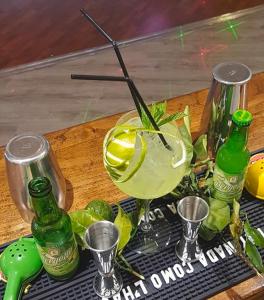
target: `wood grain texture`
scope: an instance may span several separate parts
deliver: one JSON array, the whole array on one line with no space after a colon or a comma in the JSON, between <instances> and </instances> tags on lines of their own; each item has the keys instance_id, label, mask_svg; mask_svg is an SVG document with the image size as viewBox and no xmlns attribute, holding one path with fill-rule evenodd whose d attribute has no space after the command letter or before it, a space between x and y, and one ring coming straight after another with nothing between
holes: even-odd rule
<instances>
[{"instance_id":1,"label":"wood grain texture","mask_svg":"<svg viewBox=\"0 0 264 300\"><path fill-rule=\"evenodd\" d=\"M73 195L73 203L71 210L82 208L93 198L101 198L106 200L110 203L114 203L127 197L127 196L117 189L108 176L104 168L102 158L102 147L103 139L106 133L115 123L120 115L115 115L51 133L46 135L51 144L63 173L65 177L69 182L67 189L69 193ZM8 187L3 156L4 148L0 148L0 218L1 222L0 231L0 243L6 242L26 234L30 233L29 225L22 220L11 198ZM249 96L249 110L253 113L254 121L251 127L249 138L249 148L251 151L264 147L264 73L254 75L249 85L248 98ZM170 113L174 112L178 110L183 110L186 105L190 106L192 118L192 132L194 133L200 130L201 118L208 90L202 90L191 94L175 98L168 101L168 109ZM264 281L258 278L253 278L231 289L212 298L213 300L232 299L246 299L248 296L257 298L256 294L263 290Z\"/></svg>"},{"instance_id":2,"label":"wood grain texture","mask_svg":"<svg viewBox=\"0 0 264 300\"><path fill-rule=\"evenodd\" d=\"M44 0L1 0L0 13L0 38L1 42L0 49L0 69L26 63L83 49L97 47L107 43L81 16L79 9L84 8L117 40L125 40L152 33L180 25L255 6L264 3L264 0L216 0L212 1L206 0L184 0L179 1L171 0L162 1L158 0L131 0L127 1L121 0L54 0L50 1Z\"/></svg>"}]
</instances>

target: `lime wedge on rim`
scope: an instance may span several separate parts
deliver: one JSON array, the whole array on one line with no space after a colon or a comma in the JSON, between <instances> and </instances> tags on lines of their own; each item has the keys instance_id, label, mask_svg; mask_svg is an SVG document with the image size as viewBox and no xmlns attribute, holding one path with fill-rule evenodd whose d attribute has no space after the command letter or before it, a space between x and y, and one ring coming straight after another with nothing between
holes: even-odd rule
<instances>
[{"instance_id":1,"label":"lime wedge on rim","mask_svg":"<svg viewBox=\"0 0 264 300\"><path fill-rule=\"evenodd\" d=\"M109 132L104 143L104 160L105 166L109 174L113 181L118 182L124 182L128 180L135 174L142 164L144 160L146 153L147 145L142 135L136 129L131 127L130 129L120 126L116 126L113 130ZM140 145L139 151L139 155L136 155L136 146L138 140ZM136 161L133 160L136 158Z\"/></svg>"}]
</instances>

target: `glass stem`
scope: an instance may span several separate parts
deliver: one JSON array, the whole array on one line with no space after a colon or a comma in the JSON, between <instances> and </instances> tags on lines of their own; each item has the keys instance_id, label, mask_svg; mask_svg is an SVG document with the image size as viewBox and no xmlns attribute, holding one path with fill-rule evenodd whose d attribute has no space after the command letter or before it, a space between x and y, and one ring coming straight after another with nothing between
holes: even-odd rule
<instances>
[{"instance_id":1,"label":"glass stem","mask_svg":"<svg viewBox=\"0 0 264 300\"><path fill-rule=\"evenodd\" d=\"M142 223L141 224L141 230L145 232L147 232L151 230L152 229L152 225L150 223L149 214L150 210L150 206L151 200L145 200L144 203L144 219Z\"/></svg>"}]
</instances>

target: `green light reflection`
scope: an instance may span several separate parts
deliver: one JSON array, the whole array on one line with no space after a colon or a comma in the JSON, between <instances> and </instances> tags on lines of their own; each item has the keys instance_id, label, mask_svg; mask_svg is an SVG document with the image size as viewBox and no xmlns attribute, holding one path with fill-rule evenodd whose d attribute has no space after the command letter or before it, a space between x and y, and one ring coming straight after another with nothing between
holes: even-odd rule
<instances>
[{"instance_id":1,"label":"green light reflection","mask_svg":"<svg viewBox=\"0 0 264 300\"><path fill-rule=\"evenodd\" d=\"M184 32L182 28L182 26L180 26L178 30L177 28L176 37L176 39L180 40L181 47L184 48L184 40L185 36L191 33L192 33L192 31Z\"/></svg>"},{"instance_id":2,"label":"green light reflection","mask_svg":"<svg viewBox=\"0 0 264 300\"><path fill-rule=\"evenodd\" d=\"M231 33L233 37L233 38L237 40L238 38L238 34L237 29L241 23L242 22L238 22L235 20L229 20L225 22L225 28L219 31L220 32L226 31L231 32Z\"/></svg>"}]
</instances>

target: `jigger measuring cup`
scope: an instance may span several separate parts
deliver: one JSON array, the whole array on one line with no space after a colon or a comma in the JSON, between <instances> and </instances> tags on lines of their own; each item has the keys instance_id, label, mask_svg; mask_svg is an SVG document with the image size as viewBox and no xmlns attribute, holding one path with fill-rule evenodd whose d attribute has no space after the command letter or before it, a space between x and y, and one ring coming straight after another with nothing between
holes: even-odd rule
<instances>
[{"instance_id":1,"label":"jigger measuring cup","mask_svg":"<svg viewBox=\"0 0 264 300\"><path fill-rule=\"evenodd\" d=\"M98 296L106 298L110 298L119 293L121 289L123 284L122 279L118 272L114 268L114 259L116 255L118 242L119 242L119 232L116 226L112 222L106 221L99 221L89 226L86 231L85 236L85 240L93 256L95 264L98 270L98 272L94 279L93 283L93 287L95 291Z\"/></svg>"},{"instance_id":2,"label":"jigger measuring cup","mask_svg":"<svg viewBox=\"0 0 264 300\"><path fill-rule=\"evenodd\" d=\"M54 195L58 202L58 206L62 208L66 208L66 183L57 162L54 154L47 140L43 136L35 134L22 134L11 139L6 146L5 153L6 170L10 192L13 199L19 211L21 216L26 222L30 223L33 218L34 214L30 204L30 196L28 190L28 184L30 180L36 177L43 176L47 177L50 181L52 185Z\"/></svg>"},{"instance_id":3,"label":"jigger measuring cup","mask_svg":"<svg viewBox=\"0 0 264 300\"><path fill-rule=\"evenodd\" d=\"M182 221L183 231L183 235L180 241L176 245L176 254L182 261L187 262L192 262L198 260L202 252L197 240L198 238L198 231L202 221L207 218L209 211L209 207L206 201L199 197L195 196L189 196L180 200L177 206L177 210L180 217Z\"/></svg>"}]
</instances>

